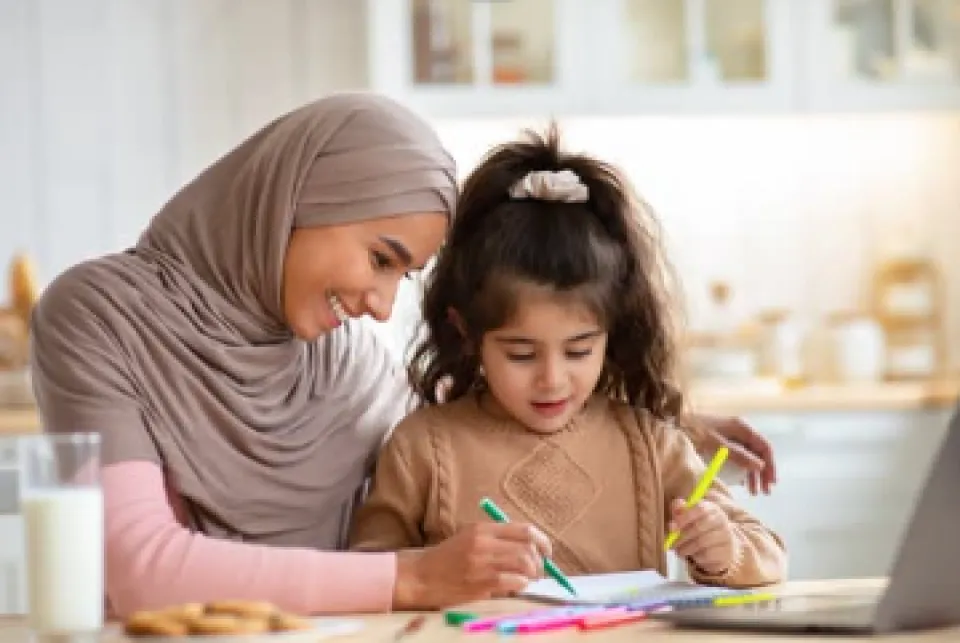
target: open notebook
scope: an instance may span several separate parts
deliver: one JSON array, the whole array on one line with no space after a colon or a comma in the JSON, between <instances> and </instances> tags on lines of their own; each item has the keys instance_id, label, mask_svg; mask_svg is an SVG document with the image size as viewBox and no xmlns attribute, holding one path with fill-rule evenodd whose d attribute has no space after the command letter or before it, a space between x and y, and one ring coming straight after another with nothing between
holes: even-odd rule
<instances>
[{"instance_id":1,"label":"open notebook","mask_svg":"<svg viewBox=\"0 0 960 643\"><path fill-rule=\"evenodd\" d=\"M549 578L538 580L529 584L520 595L525 598L555 603L574 604L647 604L666 603L676 606L709 602L716 597L744 594L739 590L698 585L690 582L668 580L654 570L578 576L568 577L579 595L574 597L555 581Z\"/></svg>"}]
</instances>

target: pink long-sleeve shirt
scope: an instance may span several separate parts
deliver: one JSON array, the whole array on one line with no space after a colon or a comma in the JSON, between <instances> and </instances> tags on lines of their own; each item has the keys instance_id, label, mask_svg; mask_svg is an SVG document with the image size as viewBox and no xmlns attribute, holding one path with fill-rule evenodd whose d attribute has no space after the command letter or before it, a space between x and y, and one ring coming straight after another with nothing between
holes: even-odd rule
<instances>
[{"instance_id":1,"label":"pink long-sleeve shirt","mask_svg":"<svg viewBox=\"0 0 960 643\"><path fill-rule=\"evenodd\" d=\"M136 610L157 608L184 602L203 602L221 598L269 600L283 609L303 614L383 611L390 610L396 571L395 553L328 552L304 548L287 548L219 540L188 530L179 494L168 485L161 467L148 461L127 461L103 467L102 478L105 500L106 592L109 613L121 618Z\"/></svg>"}]
</instances>

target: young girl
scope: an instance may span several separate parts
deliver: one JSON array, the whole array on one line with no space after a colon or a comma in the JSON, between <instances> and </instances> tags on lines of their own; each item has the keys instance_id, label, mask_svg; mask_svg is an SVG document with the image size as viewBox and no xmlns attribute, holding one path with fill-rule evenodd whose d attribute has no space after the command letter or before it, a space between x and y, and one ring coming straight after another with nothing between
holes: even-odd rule
<instances>
[{"instance_id":1,"label":"young girl","mask_svg":"<svg viewBox=\"0 0 960 643\"><path fill-rule=\"evenodd\" d=\"M737 506L722 483L715 483L705 499L690 510L683 506L705 468L686 435L671 422L682 409L674 378L676 354L663 255L654 230L655 223L614 168L592 158L561 152L555 128L546 135L496 148L465 182L456 220L427 287L423 309L428 332L410 367L414 386L426 404L399 424L380 454L370 496L358 514L352 532L352 547L365 550L394 550L438 543L470 524L488 519L478 506L481 498L489 495L513 519L537 524L552 540L554 560L568 575L650 569L666 574L664 540L670 528L682 531L674 551L687 560L691 577L701 583L743 587L779 582L785 574L785 552L777 536Z\"/></svg>"}]
</instances>

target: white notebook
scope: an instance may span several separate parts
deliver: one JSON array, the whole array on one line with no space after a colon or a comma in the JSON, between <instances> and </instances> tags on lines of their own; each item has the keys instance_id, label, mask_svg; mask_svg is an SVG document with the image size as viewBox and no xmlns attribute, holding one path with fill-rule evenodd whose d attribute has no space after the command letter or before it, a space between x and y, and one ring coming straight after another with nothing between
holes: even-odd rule
<instances>
[{"instance_id":1,"label":"white notebook","mask_svg":"<svg viewBox=\"0 0 960 643\"><path fill-rule=\"evenodd\" d=\"M654 570L568 577L578 594L576 598L550 577L530 583L520 595L525 598L556 603L573 604L650 603L665 602L673 605L706 602L720 596L743 593L732 589L698 585L690 582L669 580Z\"/></svg>"}]
</instances>

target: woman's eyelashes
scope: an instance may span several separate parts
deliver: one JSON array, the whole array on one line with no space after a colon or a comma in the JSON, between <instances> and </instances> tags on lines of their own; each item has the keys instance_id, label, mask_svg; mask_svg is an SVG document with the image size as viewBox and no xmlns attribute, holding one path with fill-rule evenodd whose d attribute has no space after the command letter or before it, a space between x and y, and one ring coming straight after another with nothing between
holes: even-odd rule
<instances>
[{"instance_id":1,"label":"woman's eyelashes","mask_svg":"<svg viewBox=\"0 0 960 643\"><path fill-rule=\"evenodd\" d=\"M395 260L386 253L375 249L370 251L371 259L371 264L374 269L379 272L385 272L397 269ZM414 274L410 271L406 271L401 275L405 279L412 279Z\"/></svg>"},{"instance_id":2,"label":"woman's eyelashes","mask_svg":"<svg viewBox=\"0 0 960 643\"><path fill-rule=\"evenodd\" d=\"M390 270L393 266L393 261L386 253L375 249L370 251L371 260L371 264L374 269L380 271Z\"/></svg>"}]
</instances>

